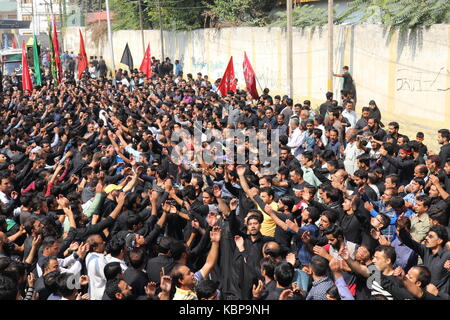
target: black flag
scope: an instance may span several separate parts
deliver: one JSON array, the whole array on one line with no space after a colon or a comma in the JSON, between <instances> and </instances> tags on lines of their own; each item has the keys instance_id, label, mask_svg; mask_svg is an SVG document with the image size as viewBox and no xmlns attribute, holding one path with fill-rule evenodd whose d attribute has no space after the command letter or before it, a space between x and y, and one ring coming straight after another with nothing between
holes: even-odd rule
<instances>
[{"instance_id":1,"label":"black flag","mask_svg":"<svg viewBox=\"0 0 450 320\"><path fill-rule=\"evenodd\" d=\"M132 69L133 71L133 60L130 49L129 48L128 43L127 43L125 48L120 62L128 66L131 72Z\"/></svg>"}]
</instances>

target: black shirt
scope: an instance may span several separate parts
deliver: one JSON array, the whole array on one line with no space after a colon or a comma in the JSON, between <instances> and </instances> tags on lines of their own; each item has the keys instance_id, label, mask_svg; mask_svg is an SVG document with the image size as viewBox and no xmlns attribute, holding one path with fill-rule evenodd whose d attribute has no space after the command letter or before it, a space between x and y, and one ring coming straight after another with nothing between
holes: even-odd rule
<instances>
[{"instance_id":1,"label":"black shirt","mask_svg":"<svg viewBox=\"0 0 450 320\"><path fill-rule=\"evenodd\" d=\"M133 267L129 267L124 273L124 279L132 288L133 295L135 296L146 295L144 287L148 284L149 280L147 274L145 273L141 270L137 270Z\"/></svg>"},{"instance_id":2,"label":"black shirt","mask_svg":"<svg viewBox=\"0 0 450 320\"><path fill-rule=\"evenodd\" d=\"M176 262L171 257L164 255L160 255L156 257L149 259L146 268L147 273L149 281L152 282L159 283L160 281L160 272L161 272L163 267L164 267L164 271L166 275L170 273L176 264Z\"/></svg>"},{"instance_id":3,"label":"black shirt","mask_svg":"<svg viewBox=\"0 0 450 320\"><path fill-rule=\"evenodd\" d=\"M431 283L435 285L439 290L439 291L444 293L448 293L450 288L450 274L443 266L446 261L450 259L450 251L445 248L441 249L437 254L433 254L431 250L424 245L417 242L412 239L410 234L402 228L399 235L402 242L407 246L419 254L423 261L424 266L425 266L430 270L431 276Z\"/></svg>"}]
</instances>

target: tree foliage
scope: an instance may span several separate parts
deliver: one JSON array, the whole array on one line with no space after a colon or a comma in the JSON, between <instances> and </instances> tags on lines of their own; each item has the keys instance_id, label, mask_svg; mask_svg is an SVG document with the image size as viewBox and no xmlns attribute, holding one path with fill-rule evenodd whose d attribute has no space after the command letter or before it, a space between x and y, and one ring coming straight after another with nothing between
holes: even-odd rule
<instances>
[{"instance_id":1,"label":"tree foliage","mask_svg":"<svg viewBox=\"0 0 450 320\"><path fill-rule=\"evenodd\" d=\"M224 25L228 24L233 25L246 25L263 26L267 24L269 13L276 5L277 1L275 0L214 0L212 3L204 2L209 10L209 15L215 19L215 23L219 25Z\"/></svg>"},{"instance_id":2,"label":"tree foliage","mask_svg":"<svg viewBox=\"0 0 450 320\"><path fill-rule=\"evenodd\" d=\"M204 27L244 26L286 26L286 17L285 3L275 0L142 0L144 28L159 28L159 11L158 2L161 6L162 21L164 30L191 30ZM387 27L405 30L421 26L427 26L440 23L450 23L450 0L354 0L349 3L349 8L342 13L335 17L334 24L344 23L353 16L359 17L357 23L372 23L381 24ZM113 29L139 29L138 0L110 0L112 10L115 14ZM297 27L314 27L321 26L327 23L327 9L308 4L303 4L293 8L293 25ZM93 0L77 0L87 9L93 6Z\"/></svg>"},{"instance_id":3,"label":"tree foliage","mask_svg":"<svg viewBox=\"0 0 450 320\"><path fill-rule=\"evenodd\" d=\"M115 30L127 30L125 29L135 30L140 28L139 19L138 8L137 6L138 2L131 1L117 0L110 0L110 10L114 13L114 17L112 20L112 29Z\"/></svg>"},{"instance_id":4,"label":"tree foliage","mask_svg":"<svg viewBox=\"0 0 450 320\"><path fill-rule=\"evenodd\" d=\"M162 20L163 28L167 30L191 30L203 27L203 20L202 14L206 7L199 0L161 0L159 1L161 8ZM146 1L147 7L146 14L153 26L159 27L159 14L158 1L156 0Z\"/></svg>"},{"instance_id":5,"label":"tree foliage","mask_svg":"<svg viewBox=\"0 0 450 320\"><path fill-rule=\"evenodd\" d=\"M420 26L430 26L434 24L446 23L450 23L450 0L355 0L349 3L349 8L346 14L352 14L358 11L362 12L364 15L360 22L380 23L387 27L397 27L402 29L413 28Z\"/></svg>"}]
</instances>

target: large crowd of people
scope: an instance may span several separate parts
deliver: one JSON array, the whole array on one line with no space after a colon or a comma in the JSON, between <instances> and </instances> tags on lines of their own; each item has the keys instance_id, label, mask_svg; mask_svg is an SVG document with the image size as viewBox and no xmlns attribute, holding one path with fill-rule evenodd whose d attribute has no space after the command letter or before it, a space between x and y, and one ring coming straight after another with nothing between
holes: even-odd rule
<instances>
[{"instance_id":1,"label":"large crowd of people","mask_svg":"<svg viewBox=\"0 0 450 320\"><path fill-rule=\"evenodd\" d=\"M449 210L450 198L450 133L448 129L439 130L435 138L442 147L434 152L423 143L424 135L419 131L415 137L404 136L397 122L382 123L381 111L373 100L356 113L353 93L343 89L340 98L326 92L326 101L316 108L308 100L294 103L292 97L271 96L269 89L264 89L257 101L242 88L222 95L217 91L219 81L211 83L206 74L184 74L178 60L173 67L169 59L162 64L154 63L151 79L137 69L127 72L119 69L111 79L104 67L92 63L81 79L73 79L74 67L68 64L64 68L65 76L59 85L49 81L29 92L20 90L20 86L4 86L0 106L0 300L296 300L448 300L450 292ZM267 144L269 155L278 159L275 172L269 170L267 161L260 157L239 162L238 157L257 149L249 135L256 133ZM230 144L236 142L232 156L224 155L217 146ZM232 135L237 132L248 137L241 142ZM202 154L209 154L214 161L203 161ZM276 141L268 138L275 132L279 135ZM200 142L190 138L200 133ZM348 80L348 68L341 76Z\"/></svg>"}]
</instances>

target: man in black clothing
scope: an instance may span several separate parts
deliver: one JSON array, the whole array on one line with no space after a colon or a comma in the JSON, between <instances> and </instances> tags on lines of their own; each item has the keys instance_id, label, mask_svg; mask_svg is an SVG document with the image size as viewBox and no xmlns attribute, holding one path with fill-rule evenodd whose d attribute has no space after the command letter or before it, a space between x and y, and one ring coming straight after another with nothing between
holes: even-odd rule
<instances>
[{"instance_id":1,"label":"man in black clothing","mask_svg":"<svg viewBox=\"0 0 450 320\"><path fill-rule=\"evenodd\" d=\"M321 104L319 108L320 115L324 116L324 118L326 114L333 106L332 102L333 100L333 94L332 92L328 92L327 91L326 96L327 101Z\"/></svg>"},{"instance_id":2,"label":"man in black clothing","mask_svg":"<svg viewBox=\"0 0 450 320\"><path fill-rule=\"evenodd\" d=\"M400 147L399 156L395 158L388 156L388 152L385 147L380 148L380 153L382 156L381 161L386 161L388 162L399 171L399 182L400 186L407 186L414 176L414 169L416 165L415 160L410 156L412 155L410 147L408 145L404 145Z\"/></svg>"},{"instance_id":3,"label":"man in black clothing","mask_svg":"<svg viewBox=\"0 0 450 320\"><path fill-rule=\"evenodd\" d=\"M344 78L343 86L342 90L348 92L350 98L354 98L353 99L356 105L356 90L353 79L350 73L349 72L349 67L344 65L343 69L343 73L341 74L332 74L336 77L340 77Z\"/></svg>"},{"instance_id":4,"label":"man in black clothing","mask_svg":"<svg viewBox=\"0 0 450 320\"><path fill-rule=\"evenodd\" d=\"M440 150L439 156L440 158L441 168L444 168L444 166L447 161L450 157L450 131L447 129L442 129L438 131L438 143L442 146Z\"/></svg>"},{"instance_id":5,"label":"man in black clothing","mask_svg":"<svg viewBox=\"0 0 450 320\"><path fill-rule=\"evenodd\" d=\"M385 136L383 141L386 142L390 142L396 145L397 144L397 140L402 136L404 136L399 133L399 125L398 123L394 121L395 122L390 122L388 125L387 135Z\"/></svg>"},{"instance_id":6,"label":"man in black clothing","mask_svg":"<svg viewBox=\"0 0 450 320\"><path fill-rule=\"evenodd\" d=\"M102 56L100 56L100 58L98 62L98 66L99 76L102 77L106 77L107 73L107 67L105 62Z\"/></svg>"},{"instance_id":7,"label":"man in black clothing","mask_svg":"<svg viewBox=\"0 0 450 320\"><path fill-rule=\"evenodd\" d=\"M441 293L449 294L450 285L450 273L444 267L445 262L450 259L450 251L444 247L448 240L448 233L444 226L435 226L431 227L425 239L425 244L421 244L413 240L410 234L405 229L406 221L407 217L403 214L397 219L397 224L400 229L399 237L404 244L416 252L422 258L424 266L425 266L431 271L431 283L437 287Z\"/></svg>"},{"instance_id":8,"label":"man in black clothing","mask_svg":"<svg viewBox=\"0 0 450 320\"><path fill-rule=\"evenodd\" d=\"M171 239L167 237L162 237L158 245L158 251L159 253L157 257L152 258L148 260L146 268L147 273L149 281L157 283L160 279L160 272L163 272L165 274L170 274L176 263L171 256Z\"/></svg>"},{"instance_id":9,"label":"man in black clothing","mask_svg":"<svg viewBox=\"0 0 450 320\"><path fill-rule=\"evenodd\" d=\"M145 295L145 288L149 281L147 274L143 271L146 263L146 256L145 251L141 248L134 248L129 250L127 254L130 267L124 272L124 279L132 288L132 292L134 296Z\"/></svg>"},{"instance_id":10,"label":"man in black clothing","mask_svg":"<svg viewBox=\"0 0 450 320\"><path fill-rule=\"evenodd\" d=\"M246 219L246 225L247 233L242 232L243 227L239 220L235 217L237 216L234 210L230 212L228 219L229 221L231 234L236 244L235 259L241 266L238 270L240 270L239 279L242 299L251 299L252 286L257 282L257 276L259 269L259 265L260 261L263 257L262 249L265 243L275 239L271 237L263 236L260 231L263 220L261 213L257 211L250 211L249 215Z\"/></svg>"}]
</instances>

